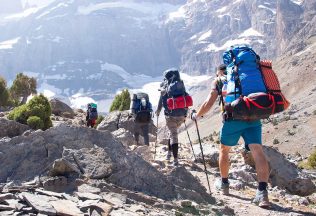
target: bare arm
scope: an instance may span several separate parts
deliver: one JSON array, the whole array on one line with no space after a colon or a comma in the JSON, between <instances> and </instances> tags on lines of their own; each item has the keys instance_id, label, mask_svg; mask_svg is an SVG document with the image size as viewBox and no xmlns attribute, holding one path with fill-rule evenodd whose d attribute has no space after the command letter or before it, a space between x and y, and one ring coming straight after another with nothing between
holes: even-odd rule
<instances>
[{"instance_id":1,"label":"bare arm","mask_svg":"<svg viewBox=\"0 0 316 216\"><path fill-rule=\"evenodd\" d=\"M199 109L198 109L197 113L197 117L200 117L207 113L211 108L215 102L218 96L218 91L216 89L216 82L215 80L212 84L212 89L207 98L203 103Z\"/></svg>"}]
</instances>

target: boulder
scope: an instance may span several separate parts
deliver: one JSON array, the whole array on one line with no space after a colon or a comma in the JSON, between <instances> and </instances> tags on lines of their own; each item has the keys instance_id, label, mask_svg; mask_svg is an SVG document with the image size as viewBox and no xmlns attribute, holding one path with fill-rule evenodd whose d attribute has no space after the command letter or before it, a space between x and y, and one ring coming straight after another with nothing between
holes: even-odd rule
<instances>
[{"instance_id":1,"label":"boulder","mask_svg":"<svg viewBox=\"0 0 316 216\"><path fill-rule=\"evenodd\" d=\"M121 128L123 128L134 134L135 128L135 124L133 115L128 111L114 111L105 116L105 117L102 122L98 125L97 130L107 130L111 132L115 131ZM153 122L152 120L149 124L149 133L155 135L156 135L156 127Z\"/></svg>"},{"instance_id":2,"label":"boulder","mask_svg":"<svg viewBox=\"0 0 316 216\"><path fill-rule=\"evenodd\" d=\"M63 151L62 158L70 163L73 167L77 167L81 173L85 176L91 179L102 179L108 177L112 174L113 166L111 159L104 149L96 146L90 148L83 148L78 150L74 149L64 149Z\"/></svg>"},{"instance_id":3,"label":"boulder","mask_svg":"<svg viewBox=\"0 0 316 216\"><path fill-rule=\"evenodd\" d=\"M213 167L219 167L219 162L218 164L219 158L219 152L218 148L215 147L210 144L202 144L203 151L205 162L209 164ZM200 145L201 144L196 144L198 145L193 145L193 148L196 159L196 161L202 163L203 161Z\"/></svg>"},{"instance_id":4,"label":"boulder","mask_svg":"<svg viewBox=\"0 0 316 216\"><path fill-rule=\"evenodd\" d=\"M5 118L0 118L0 124L1 128L0 133L0 138L5 137L13 137L18 136L22 134L26 131L30 129L31 128L27 125L21 124L15 121L12 121Z\"/></svg>"},{"instance_id":5,"label":"boulder","mask_svg":"<svg viewBox=\"0 0 316 216\"><path fill-rule=\"evenodd\" d=\"M316 191L316 187L310 177L300 171L295 164L292 163L288 160L279 152L275 149L267 146L263 146L263 149L269 163L270 169L270 180L273 187L276 186L287 189L291 194L302 196L307 196L312 194Z\"/></svg>"},{"instance_id":6,"label":"boulder","mask_svg":"<svg viewBox=\"0 0 316 216\"><path fill-rule=\"evenodd\" d=\"M135 140L134 136L131 132L126 130L127 129L121 128L112 132L112 135L125 146L128 146L137 145L136 141ZM140 143L144 143L143 139L139 139ZM141 136L140 138L142 138Z\"/></svg>"},{"instance_id":7,"label":"boulder","mask_svg":"<svg viewBox=\"0 0 316 216\"><path fill-rule=\"evenodd\" d=\"M211 196L203 192L201 184L187 171L184 168L181 175L174 175L172 180L167 177L138 155L130 151L117 141L109 131L100 131L89 128L71 127L61 125L44 131L37 131L26 137L21 136L13 138L10 140L0 140L1 152L0 162L2 166L0 170L0 183L10 180L16 180L25 181L34 179L37 176L49 175L47 168L52 166L53 162L58 159L63 158L77 166L81 172L90 174L100 173L96 176L106 178L107 182L129 190L140 192L166 200L172 200L177 198L179 193L184 197L186 193L190 193L193 200L197 199L200 202L211 202ZM105 166L100 166L103 162Z\"/></svg>"},{"instance_id":8,"label":"boulder","mask_svg":"<svg viewBox=\"0 0 316 216\"><path fill-rule=\"evenodd\" d=\"M53 99L51 99L50 102L52 110L52 114L56 115L57 116L61 116L67 118L74 118L75 114L73 110L73 109L63 102L55 98Z\"/></svg>"}]
</instances>

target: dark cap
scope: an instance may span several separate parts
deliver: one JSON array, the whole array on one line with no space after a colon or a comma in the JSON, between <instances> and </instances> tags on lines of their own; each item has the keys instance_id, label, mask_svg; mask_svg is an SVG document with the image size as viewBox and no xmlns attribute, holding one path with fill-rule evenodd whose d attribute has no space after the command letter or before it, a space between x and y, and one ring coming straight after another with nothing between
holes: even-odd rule
<instances>
[{"instance_id":1,"label":"dark cap","mask_svg":"<svg viewBox=\"0 0 316 216\"><path fill-rule=\"evenodd\" d=\"M217 69L220 70L226 70L226 65L224 64L220 64L222 65L219 65Z\"/></svg>"}]
</instances>

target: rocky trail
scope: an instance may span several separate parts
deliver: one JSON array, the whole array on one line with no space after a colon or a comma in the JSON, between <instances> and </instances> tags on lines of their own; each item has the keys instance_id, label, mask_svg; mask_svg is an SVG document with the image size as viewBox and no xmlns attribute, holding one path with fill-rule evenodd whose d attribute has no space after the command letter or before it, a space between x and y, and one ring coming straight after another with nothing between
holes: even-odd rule
<instances>
[{"instance_id":1,"label":"rocky trail","mask_svg":"<svg viewBox=\"0 0 316 216\"><path fill-rule=\"evenodd\" d=\"M2 132L0 142L0 162L2 166L0 173L0 215L154 215L316 215L316 197L315 176L306 174L300 170L283 155L271 147L265 147L265 151L268 157L271 171L269 188L271 208L267 209L260 208L251 203L256 189L256 176L251 157L247 154L243 154L242 145L232 149L230 178L231 186L231 195L225 196L216 191L213 185L215 179L219 177L218 160L218 151L215 134L212 138L203 138L203 151L206 159L208 175L211 187L211 194L209 193L199 146L194 139L193 148L197 160L192 155L192 150L186 139L180 145L180 164L176 167L166 160L166 131L164 127L159 128L155 159L155 124L151 125L150 146L136 145L133 136L133 121L127 112L115 112L106 116L97 129L85 128L84 123L84 112L76 111L73 118L69 118L69 112L64 117L62 112L52 116L54 127L44 131L32 131L17 123L7 120L4 114L0 121Z\"/></svg>"}]
</instances>

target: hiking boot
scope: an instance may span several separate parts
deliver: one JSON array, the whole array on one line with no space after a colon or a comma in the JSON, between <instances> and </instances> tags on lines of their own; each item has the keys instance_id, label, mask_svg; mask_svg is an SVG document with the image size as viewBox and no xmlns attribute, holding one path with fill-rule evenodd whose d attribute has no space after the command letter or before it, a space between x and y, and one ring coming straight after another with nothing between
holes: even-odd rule
<instances>
[{"instance_id":1,"label":"hiking boot","mask_svg":"<svg viewBox=\"0 0 316 216\"><path fill-rule=\"evenodd\" d=\"M174 158L173 165L174 166L178 166L179 164L177 157L175 160Z\"/></svg>"},{"instance_id":2,"label":"hiking boot","mask_svg":"<svg viewBox=\"0 0 316 216\"><path fill-rule=\"evenodd\" d=\"M167 161L170 161L172 155L171 151L168 151L166 158Z\"/></svg>"},{"instance_id":3,"label":"hiking boot","mask_svg":"<svg viewBox=\"0 0 316 216\"><path fill-rule=\"evenodd\" d=\"M259 206L260 207L264 207L262 208L266 207L264 208L270 207L270 203L268 197L268 191L266 190L261 191L257 190L256 195L252 202Z\"/></svg>"},{"instance_id":4,"label":"hiking boot","mask_svg":"<svg viewBox=\"0 0 316 216\"><path fill-rule=\"evenodd\" d=\"M221 179L217 179L214 184L214 185L216 189L216 190L221 191L222 194L225 195L229 195L229 183L223 183Z\"/></svg>"}]
</instances>

